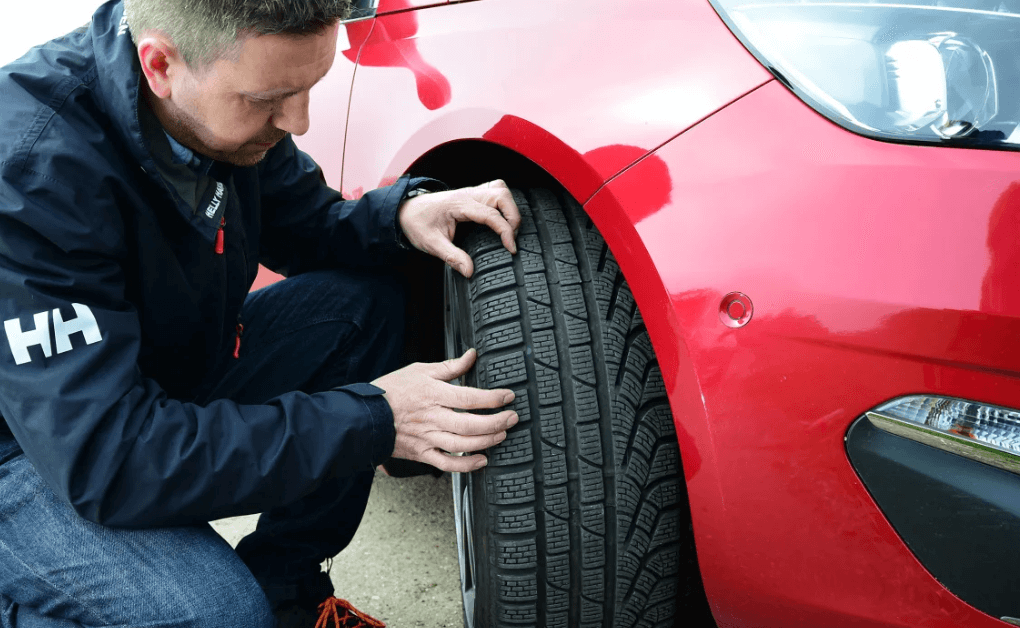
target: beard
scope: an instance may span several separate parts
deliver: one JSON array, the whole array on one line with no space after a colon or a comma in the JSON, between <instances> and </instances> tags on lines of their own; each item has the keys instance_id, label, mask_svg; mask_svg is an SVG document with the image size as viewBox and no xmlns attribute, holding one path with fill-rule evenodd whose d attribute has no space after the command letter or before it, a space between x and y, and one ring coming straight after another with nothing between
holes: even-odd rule
<instances>
[{"instance_id":1,"label":"beard","mask_svg":"<svg viewBox=\"0 0 1020 628\"><path fill-rule=\"evenodd\" d=\"M236 149L227 151L216 149L210 146L212 134L206 126L191 113L179 107L164 108L163 123L166 131L183 145L203 156L240 167L253 167L264 159L271 147L258 146L258 144L276 144L288 136L285 132L270 126L259 133L256 137L249 140Z\"/></svg>"}]
</instances>

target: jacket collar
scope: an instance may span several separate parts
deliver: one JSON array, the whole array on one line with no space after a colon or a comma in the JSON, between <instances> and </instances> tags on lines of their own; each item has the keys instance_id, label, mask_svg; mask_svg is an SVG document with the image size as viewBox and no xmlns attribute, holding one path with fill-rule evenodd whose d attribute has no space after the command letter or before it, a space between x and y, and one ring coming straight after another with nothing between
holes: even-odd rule
<instances>
[{"instance_id":1,"label":"jacket collar","mask_svg":"<svg viewBox=\"0 0 1020 628\"><path fill-rule=\"evenodd\" d=\"M123 13L123 0L111 0L99 8L93 16L91 31L99 77L101 96L115 131L126 140L133 156L148 176L168 193L181 215L208 239L214 241L226 207L227 186L219 182L228 180L233 166L216 162L207 173L197 172L174 159L170 143L159 120L141 96L141 72L136 50Z\"/></svg>"}]
</instances>

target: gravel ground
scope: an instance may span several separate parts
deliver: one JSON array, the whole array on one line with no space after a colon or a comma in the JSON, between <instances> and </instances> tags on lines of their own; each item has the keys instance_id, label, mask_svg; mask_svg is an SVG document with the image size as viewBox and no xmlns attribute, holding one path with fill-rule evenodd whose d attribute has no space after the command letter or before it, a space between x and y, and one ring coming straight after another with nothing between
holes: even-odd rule
<instances>
[{"instance_id":1,"label":"gravel ground","mask_svg":"<svg viewBox=\"0 0 1020 628\"><path fill-rule=\"evenodd\" d=\"M383 621L391 628L440 628L463 626L450 476L397 479L377 473L364 520L351 545L333 561L330 573L338 596L347 599L358 608ZM214 528L233 545L254 528L256 516L220 520L213 523Z\"/></svg>"}]
</instances>

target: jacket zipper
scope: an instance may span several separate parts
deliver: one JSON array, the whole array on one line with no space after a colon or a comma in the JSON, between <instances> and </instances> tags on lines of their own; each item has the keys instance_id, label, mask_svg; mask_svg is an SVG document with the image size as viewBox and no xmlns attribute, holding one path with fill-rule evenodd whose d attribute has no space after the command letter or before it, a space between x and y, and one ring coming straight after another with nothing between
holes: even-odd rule
<instances>
[{"instance_id":1,"label":"jacket zipper","mask_svg":"<svg viewBox=\"0 0 1020 628\"><path fill-rule=\"evenodd\" d=\"M214 249L216 254L223 255L225 251L225 237L224 233L225 223L225 215L221 218L221 222L216 234ZM239 359L240 355L241 343L244 327L241 321L240 312L237 317L237 322L235 328L235 344L233 354L234 359ZM246 253L242 247L245 281L247 281L247 266Z\"/></svg>"},{"instance_id":2,"label":"jacket zipper","mask_svg":"<svg viewBox=\"0 0 1020 628\"><path fill-rule=\"evenodd\" d=\"M215 245L214 249L216 254L220 255L224 255L225 246L224 237L225 215L221 218L221 222L216 234Z\"/></svg>"},{"instance_id":3,"label":"jacket zipper","mask_svg":"<svg viewBox=\"0 0 1020 628\"><path fill-rule=\"evenodd\" d=\"M239 359L240 355L241 343L244 327L241 322L241 318L239 313L237 320L236 328L235 345L233 356L235 359Z\"/></svg>"}]
</instances>

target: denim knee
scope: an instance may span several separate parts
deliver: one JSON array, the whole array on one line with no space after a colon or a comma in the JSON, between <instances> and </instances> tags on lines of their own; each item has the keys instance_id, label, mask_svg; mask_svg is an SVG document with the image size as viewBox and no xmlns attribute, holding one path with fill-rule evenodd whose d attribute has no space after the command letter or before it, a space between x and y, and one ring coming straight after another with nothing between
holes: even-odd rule
<instances>
[{"instance_id":1,"label":"denim knee","mask_svg":"<svg viewBox=\"0 0 1020 628\"><path fill-rule=\"evenodd\" d=\"M185 628L232 628L238 626L249 628L275 628L276 622L266 596L251 576L244 579L225 579L219 582L185 583L169 596L180 601L179 615L163 618L157 617L147 618L147 623Z\"/></svg>"},{"instance_id":2,"label":"denim knee","mask_svg":"<svg viewBox=\"0 0 1020 628\"><path fill-rule=\"evenodd\" d=\"M146 529L107 528L83 519L51 491L24 455L19 455L0 466L0 626L11 628L94 626L155 626L193 628L216 628L239 625L272 627L274 621L263 591L236 553L209 525Z\"/></svg>"},{"instance_id":3,"label":"denim knee","mask_svg":"<svg viewBox=\"0 0 1020 628\"><path fill-rule=\"evenodd\" d=\"M248 628L275 628L276 622L265 595L258 586L233 587L223 582L204 582L200 587L180 586L170 578L162 583L146 603L127 595L122 598L123 604L113 604L111 597L99 608L89 610L104 617L105 622L96 625L122 626L153 625L168 628L233 628L237 626ZM20 605L0 595L0 628L73 628L85 625L78 621L44 613L33 606ZM176 603L167 605L168 599L174 599ZM248 578L249 582L254 586L254 579ZM158 589L163 589L162 596Z\"/></svg>"},{"instance_id":4,"label":"denim knee","mask_svg":"<svg viewBox=\"0 0 1020 628\"><path fill-rule=\"evenodd\" d=\"M240 596L227 600L224 608L216 609L204 616L196 617L194 623L189 624L189 628L234 628L241 626L248 628L275 628L276 620L265 596L260 589L247 595Z\"/></svg>"}]
</instances>

